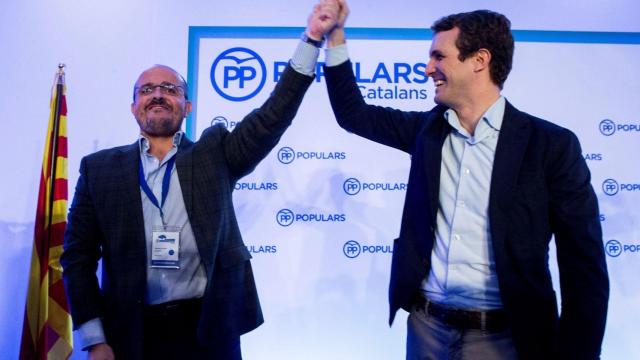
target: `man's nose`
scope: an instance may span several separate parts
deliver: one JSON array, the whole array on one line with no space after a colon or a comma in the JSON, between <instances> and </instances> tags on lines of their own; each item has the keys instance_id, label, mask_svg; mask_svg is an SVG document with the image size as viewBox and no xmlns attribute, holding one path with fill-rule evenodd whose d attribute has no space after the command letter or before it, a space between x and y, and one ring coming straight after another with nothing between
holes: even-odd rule
<instances>
[{"instance_id":1,"label":"man's nose","mask_svg":"<svg viewBox=\"0 0 640 360\"><path fill-rule=\"evenodd\" d=\"M164 98L164 95L163 90L161 86L156 86L152 88L154 89L153 90L151 94L154 98Z\"/></svg>"},{"instance_id":2,"label":"man's nose","mask_svg":"<svg viewBox=\"0 0 640 360\"><path fill-rule=\"evenodd\" d=\"M434 62L435 61L429 60L426 66L425 73L428 77L432 76L434 74L435 70L435 67Z\"/></svg>"}]
</instances>

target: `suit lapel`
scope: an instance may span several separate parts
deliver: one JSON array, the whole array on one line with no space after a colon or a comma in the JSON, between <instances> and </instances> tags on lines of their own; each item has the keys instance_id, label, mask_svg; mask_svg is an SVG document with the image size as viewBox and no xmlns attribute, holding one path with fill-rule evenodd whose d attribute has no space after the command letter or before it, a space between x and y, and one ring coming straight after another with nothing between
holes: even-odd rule
<instances>
[{"instance_id":1,"label":"suit lapel","mask_svg":"<svg viewBox=\"0 0 640 360\"><path fill-rule=\"evenodd\" d=\"M529 139L531 130L529 120L507 101L505 112L494 159L490 189L489 212L493 245L494 249L498 250L503 248L508 223L507 216L513 197L524 155Z\"/></svg>"},{"instance_id":2,"label":"suit lapel","mask_svg":"<svg viewBox=\"0 0 640 360\"><path fill-rule=\"evenodd\" d=\"M194 211L194 198L198 198L195 193L194 180L193 149L194 143L185 136L181 140L178 151L176 155L176 166L184 204L200 255L202 261L209 279L212 270L211 261L211 256L212 252L204 234L201 226L199 220L203 219L202 215L197 216L203 212Z\"/></svg>"},{"instance_id":3,"label":"suit lapel","mask_svg":"<svg viewBox=\"0 0 640 360\"><path fill-rule=\"evenodd\" d=\"M176 169L177 171L184 203L190 220L193 223L193 171L192 173L193 163L192 151L187 151L194 143L184 135L180 143L178 151L176 155Z\"/></svg>"},{"instance_id":4,"label":"suit lapel","mask_svg":"<svg viewBox=\"0 0 640 360\"><path fill-rule=\"evenodd\" d=\"M142 259L146 259L146 250L143 213L138 177L140 158L140 152L137 140L135 143L122 149L120 156L120 168L113 170L121 172L121 177L126 189L123 195L123 200L126 205L138 210L133 211L134 216L130 221L131 229L136 229L137 233L136 240L137 245L135 248L142 253Z\"/></svg>"},{"instance_id":5,"label":"suit lapel","mask_svg":"<svg viewBox=\"0 0 640 360\"><path fill-rule=\"evenodd\" d=\"M424 141L424 169L427 181L429 208L433 217L431 226L435 224L435 215L437 211L439 199L439 192L440 176L442 156L442 148L445 140L451 129L443 115L446 108L442 107L441 111L436 112L434 121L428 122L432 128L424 131L425 136Z\"/></svg>"}]
</instances>

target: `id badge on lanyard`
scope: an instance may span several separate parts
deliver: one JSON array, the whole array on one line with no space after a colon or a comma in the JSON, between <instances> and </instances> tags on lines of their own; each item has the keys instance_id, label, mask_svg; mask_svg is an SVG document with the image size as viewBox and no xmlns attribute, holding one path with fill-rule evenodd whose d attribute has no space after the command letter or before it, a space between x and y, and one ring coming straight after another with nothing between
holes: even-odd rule
<instances>
[{"instance_id":1,"label":"id badge on lanyard","mask_svg":"<svg viewBox=\"0 0 640 360\"><path fill-rule=\"evenodd\" d=\"M161 268L180 269L180 228L173 226L157 226L153 228L152 235L152 240L151 261L150 266L153 268Z\"/></svg>"},{"instance_id":2,"label":"id badge on lanyard","mask_svg":"<svg viewBox=\"0 0 640 360\"><path fill-rule=\"evenodd\" d=\"M167 161L165 172L162 183L162 196L160 204L145 180L143 168L142 159L140 159L139 170L139 184L152 204L159 210L163 226L154 226L152 230L152 242L150 267L155 268L180 269L180 232L181 228L177 226L167 226L164 217L163 206L167 197L171 177L171 173L175 162L175 155Z\"/></svg>"}]
</instances>

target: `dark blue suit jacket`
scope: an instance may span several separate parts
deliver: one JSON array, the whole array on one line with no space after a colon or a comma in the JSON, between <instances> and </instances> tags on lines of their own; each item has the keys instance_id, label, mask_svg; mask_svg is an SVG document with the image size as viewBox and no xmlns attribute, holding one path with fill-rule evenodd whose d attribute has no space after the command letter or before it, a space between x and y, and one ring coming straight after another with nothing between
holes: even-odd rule
<instances>
[{"instance_id":1,"label":"dark blue suit jacket","mask_svg":"<svg viewBox=\"0 0 640 360\"><path fill-rule=\"evenodd\" d=\"M590 184L590 173L582 156L579 143L575 135L566 129L519 111L507 103L496 150L490 188L489 219L500 291L504 308L508 314L515 344L520 358L543 359L555 358L574 359L593 359L599 356L605 325L609 288L596 195ZM429 272L438 204L442 145L451 128L444 118L445 107L439 105L427 112L407 112L365 104L356 84L350 62L334 67L324 67L330 100L338 122L345 129L361 136L411 154L411 165L400 233L394 244L389 294L390 324L399 308L410 311L421 282ZM548 266L549 242L553 234L556 242L562 303L560 316Z\"/></svg>"},{"instance_id":2,"label":"dark blue suit jacket","mask_svg":"<svg viewBox=\"0 0 640 360\"><path fill-rule=\"evenodd\" d=\"M232 203L232 191L237 180L250 172L270 152L293 119L312 78L300 74L288 67L270 97L261 108L254 110L230 134L222 125L206 129L197 143L184 138L177 153L176 164L186 209L208 279L198 331L199 341L206 346L224 343L258 327L263 321L250 262L251 257L241 238ZM112 346L117 358L141 359L143 303L145 297L147 260L140 188L138 182L139 149L137 142L131 145L100 151L82 159L76 191L69 215L62 258L63 274L75 327L94 318L102 318L108 343ZM99 258L103 260L101 290L95 274Z\"/></svg>"}]
</instances>

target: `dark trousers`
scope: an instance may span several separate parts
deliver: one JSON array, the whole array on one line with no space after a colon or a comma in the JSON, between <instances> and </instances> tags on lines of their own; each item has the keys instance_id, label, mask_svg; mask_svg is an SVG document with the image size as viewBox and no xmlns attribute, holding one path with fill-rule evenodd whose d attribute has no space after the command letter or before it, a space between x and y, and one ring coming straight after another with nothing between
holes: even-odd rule
<instances>
[{"instance_id":1,"label":"dark trousers","mask_svg":"<svg viewBox=\"0 0 640 360\"><path fill-rule=\"evenodd\" d=\"M144 347L143 351L145 359L196 359L219 360L242 360L239 338L223 346L218 345L210 347L197 341L197 326L201 309L201 299L189 299L148 306L145 309Z\"/></svg>"}]
</instances>

